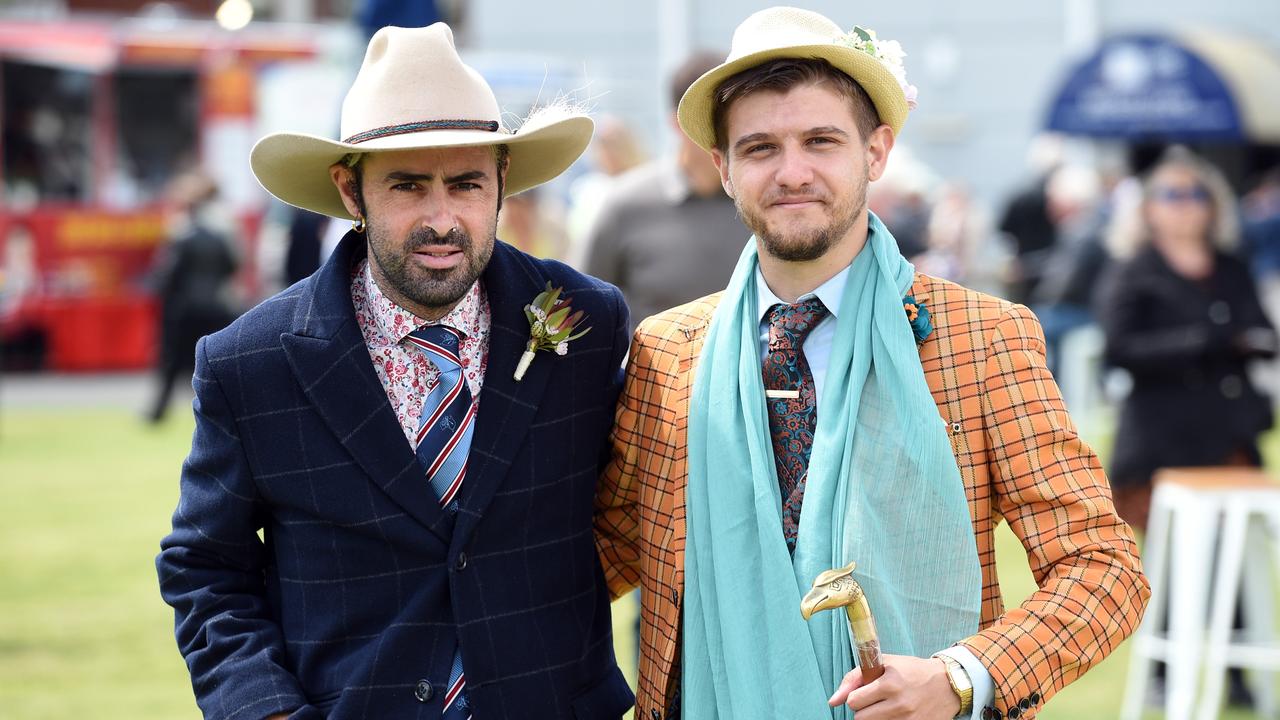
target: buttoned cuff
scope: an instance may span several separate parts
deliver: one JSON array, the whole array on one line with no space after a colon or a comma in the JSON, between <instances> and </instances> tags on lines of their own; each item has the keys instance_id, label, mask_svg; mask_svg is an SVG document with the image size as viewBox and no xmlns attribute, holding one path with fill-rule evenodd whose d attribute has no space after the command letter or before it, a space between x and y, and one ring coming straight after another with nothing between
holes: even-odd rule
<instances>
[{"instance_id":1,"label":"buttoned cuff","mask_svg":"<svg viewBox=\"0 0 1280 720\"><path fill-rule=\"evenodd\" d=\"M982 716L982 710L990 705L994 699L994 684L990 673L970 650L963 646L957 645L941 650L938 654L947 655L961 664L968 674L973 688L973 699L970 720L980 720Z\"/></svg>"}]
</instances>

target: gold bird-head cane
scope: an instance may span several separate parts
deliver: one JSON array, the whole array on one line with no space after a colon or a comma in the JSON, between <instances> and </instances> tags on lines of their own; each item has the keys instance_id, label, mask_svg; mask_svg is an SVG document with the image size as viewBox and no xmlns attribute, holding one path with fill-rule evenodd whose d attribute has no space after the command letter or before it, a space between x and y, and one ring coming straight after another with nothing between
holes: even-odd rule
<instances>
[{"instance_id":1,"label":"gold bird-head cane","mask_svg":"<svg viewBox=\"0 0 1280 720\"><path fill-rule=\"evenodd\" d=\"M810 590L801 601L801 614L806 621L815 613L823 610L843 608L847 616L864 684L873 681L884 673L879 640L873 617L862 588L852 576L856 563L851 562L848 566L823 572L816 577Z\"/></svg>"}]
</instances>

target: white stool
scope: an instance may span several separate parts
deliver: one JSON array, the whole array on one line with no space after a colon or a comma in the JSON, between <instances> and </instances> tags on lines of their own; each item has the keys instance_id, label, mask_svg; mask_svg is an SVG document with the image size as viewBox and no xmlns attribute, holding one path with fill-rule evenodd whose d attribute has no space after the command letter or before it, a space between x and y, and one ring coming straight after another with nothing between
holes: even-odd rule
<instances>
[{"instance_id":1,"label":"white stool","mask_svg":"<svg viewBox=\"0 0 1280 720\"><path fill-rule=\"evenodd\" d=\"M1274 581L1280 563L1274 549L1280 530L1280 486L1260 470L1224 467L1162 470L1156 477L1143 562L1153 594L1143 621L1134 638L1130 670L1122 716L1123 720L1139 720L1154 662L1167 662L1165 712L1167 720L1187 720L1192 717L1201 668L1204 680L1197 718L1203 720L1219 716L1225 671L1230 666L1266 673L1253 687L1259 717L1275 718L1276 700L1271 673L1280 671L1280 647L1274 635L1276 592ZM1243 579L1244 634L1240 641L1233 640L1231 626ZM1169 631L1164 635L1158 631L1167 611Z\"/></svg>"}]
</instances>

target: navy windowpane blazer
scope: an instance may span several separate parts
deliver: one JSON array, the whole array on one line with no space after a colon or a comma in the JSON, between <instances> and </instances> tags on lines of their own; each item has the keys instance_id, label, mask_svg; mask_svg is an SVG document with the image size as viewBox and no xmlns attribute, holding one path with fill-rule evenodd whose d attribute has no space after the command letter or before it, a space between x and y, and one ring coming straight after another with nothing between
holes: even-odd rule
<instances>
[{"instance_id":1,"label":"navy windowpane blazer","mask_svg":"<svg viewBox=\"0 0 1280 720\"><path fill-rule=\"evenodd\" d=\"M458 515L440 509L376 375L352 308L349 290L352 269L365 253L364 237L350 234L317 273L259 305L226 329L200 341L194 378L196 429L181 475L181 497L157 561L162 596L175 608L177 641L188 665L198 703L206 717L254 720L282 711L296 718L439 718L455 641L460 639L474 718L620 718L634 701L614 659L608 598L592 533L594 492L603 465L627 348L628 311L617 289L552 261L537 260L499 242L483 276L493 316L489 358ZM520 383L511 377L530 331L522 308L549 282L562 287L593 331L571 343L567 356L539 352Z\"/></svg>"}]
</instances>

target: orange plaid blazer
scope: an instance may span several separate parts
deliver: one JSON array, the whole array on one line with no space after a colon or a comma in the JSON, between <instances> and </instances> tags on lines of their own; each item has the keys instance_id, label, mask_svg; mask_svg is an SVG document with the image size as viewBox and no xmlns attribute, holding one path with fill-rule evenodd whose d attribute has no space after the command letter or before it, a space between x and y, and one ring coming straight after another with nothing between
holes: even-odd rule
<instances>
[{"instance_id":1,"label":"orange plaid blazer","mask_svg":"<svg viewBox=\"0 0 1280 720\"><path fill-rule=\"evenodd\" d=\"M1031 718L1043 703L1109 653L1138 626L1149 592L1131 530L1115 513L1107 481L1096 455L1079 437L1045 363L1045 348L1040 324L1027 308L917 273L911 293L930 309L935 330L920 347L923 369L940 415L946 422L968 499L983 577L980 632L961 641L989 670L995 683L995 717ZM719 298L718 293L646 319L636 331L612 437L612 456L598 489L596 539L614 598L641 584L641 624L637 718L662 718L674 687L672 665L678 651L685 538L686 431L694 368ZM1020 606L1009 611L1003 606L995 570L993 530L1005 518L1024 546L1039 589Z\"/></svg>"}]
</instances>

